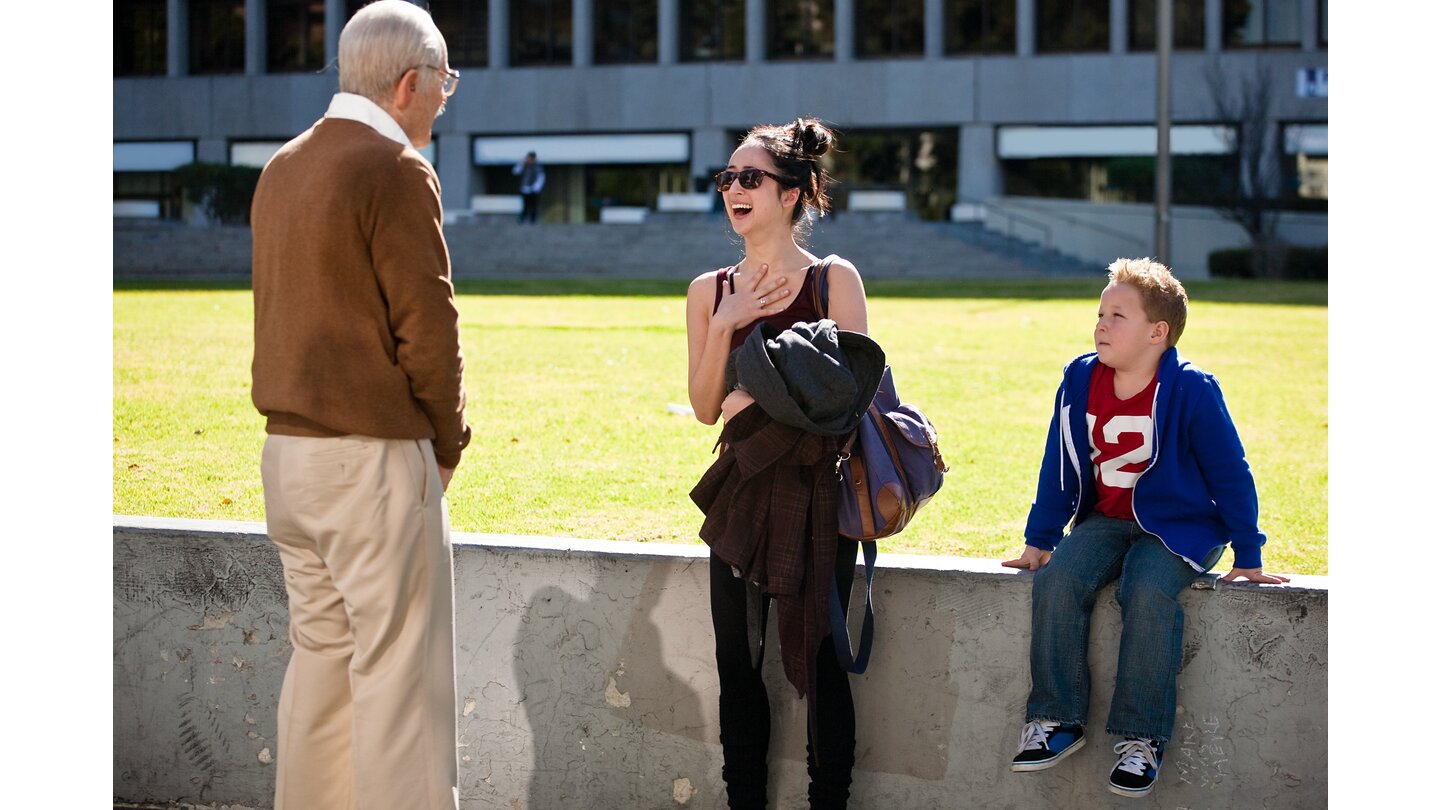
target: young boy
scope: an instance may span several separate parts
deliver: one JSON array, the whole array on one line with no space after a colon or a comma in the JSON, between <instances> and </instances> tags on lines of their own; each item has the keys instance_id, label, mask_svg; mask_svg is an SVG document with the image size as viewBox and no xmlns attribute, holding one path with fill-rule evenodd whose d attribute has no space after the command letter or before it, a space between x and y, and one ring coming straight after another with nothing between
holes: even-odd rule
<instances>
[{"instance_id":1,"label":"young boy","mask_svg":"<svg viewBox=\"0 0 1440 810\"><path fill-rule=\"evenodd\" d=\"M1014 772L1046 770L1083 746L1089 701L1088 641L1090 617L1099 589L1117 579L1123 625L1117 675L1106 731L1124 739L1113 748L1119 757L1110 775L1110 791L1123 796L1144 796L1152 790L1173 725L1182 648L1183 612L1177 595L1218 561L1227 541L1234 549L1235 567L1221 579L1281 584L1288 578L1263 573L1260 549L1267 539L1258 527L1258 501L1253 478L1216 379L1179 356L1175 348L1186 323L1187 295L1168 268L1148 259L1121 259L1111 264L1094 331L1095 352L1077 357L1064 369L1021 556L1001 565L1035 571L1032 596L1031 689ZM1062 544L1061 530L1074 520Z\"/></svg>"}]
</instances>

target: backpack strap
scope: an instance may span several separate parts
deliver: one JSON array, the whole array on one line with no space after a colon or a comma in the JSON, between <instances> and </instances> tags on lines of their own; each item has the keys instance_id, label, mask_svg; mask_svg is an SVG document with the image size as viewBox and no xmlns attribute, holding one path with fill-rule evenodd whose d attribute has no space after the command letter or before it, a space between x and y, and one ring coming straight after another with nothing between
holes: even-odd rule
<instances>
[{"instance_id":1,"label":"backpack strap","mask_svg":"<svg viewBox=\"0 0 1440 810\"><path fill-rule=\"evenodd\" d=\"M852 651L846 613L842 608L836 578L831 581L828 611L833 644L838 662L843 669L854 674L863 674L867 668L873 641L874 628L873 587L874 572L877 555L876 542L861 542L865 565L866 596L865 611L861 632L858 651Z\"/></svg>"}]
</instances>

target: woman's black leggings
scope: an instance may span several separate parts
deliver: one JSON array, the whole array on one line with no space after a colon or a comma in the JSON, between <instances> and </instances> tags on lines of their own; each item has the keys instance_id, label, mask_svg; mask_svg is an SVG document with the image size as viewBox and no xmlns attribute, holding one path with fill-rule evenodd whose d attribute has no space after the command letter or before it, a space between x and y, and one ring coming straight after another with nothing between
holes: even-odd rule
<instances>
[{"instance_id":1,"label":"woman's black leggings","mask_svg":"<svg viewBox=\"0 0 1440 810\"><path fill-rule=\"evenodd\" d=\"M770 734L770 706L760 666L752 666L747 624L745 581L733 575L731 567L712 556L710 562L712 619L716 641L716 657L720 688L720 736L724 758L723 773L731 810L765 809L768 771L767 757ZM855 714L847 673L838 665L832 635L823 638L817 655L816 728L811 729L807 745L810 808L846 808L854 761L855 739ZM848 606L858 542L841 537L838 544L835 571L843 605Z\"/></svg>"}]
</instances>

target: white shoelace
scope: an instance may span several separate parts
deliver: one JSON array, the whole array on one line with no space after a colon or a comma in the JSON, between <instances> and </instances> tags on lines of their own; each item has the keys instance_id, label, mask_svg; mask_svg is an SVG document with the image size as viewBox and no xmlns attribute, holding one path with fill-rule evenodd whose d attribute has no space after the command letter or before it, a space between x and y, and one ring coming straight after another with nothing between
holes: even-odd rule
<instances>
[{"instance_id":1,"label":"white shoelace","mask_svg":"<svg viewBox=\"0 0 1440 810\"><path fill-rule=\"evenodd\" d=\"M1153 749L1148 741L1140 739L1126 739L1114 746L1114 752L1121 757L1115 768L1137 775L1144 775L1147 766L1158 769L1158 764Z\"/></svg>"},{"instance_id":2,"label":"white shoelace","mask_svg":"<svg viewBox=\"0 0 1440 810\"><path fill-rule=\"evenodd\" d=\"M1017 753L1029 750L1037 750L1045 747L1048 740L1049 732L1058 726L1058 723L1037 720L1027 723L1022 730Z\"/></svg>"}]
</instances>

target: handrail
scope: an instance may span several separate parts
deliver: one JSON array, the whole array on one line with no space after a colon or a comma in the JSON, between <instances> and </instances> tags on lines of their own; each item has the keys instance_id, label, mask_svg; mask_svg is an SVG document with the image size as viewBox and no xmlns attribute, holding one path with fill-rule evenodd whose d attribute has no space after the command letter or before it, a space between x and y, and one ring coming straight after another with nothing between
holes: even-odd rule
<instances>
[{"instance_id":1,"label":"handrail","mask_svg":"<svg viewBox=\"0 0 1440 810\"><path fill-rule=\"evenodd\" d=\"M1073 226L1090 230L1122 241L1139 247L1142 252L1150 249L1150 244L1146 241L1128 233L1092 223L1073 216L1058 212L1047 212L1047 216L1051 216ZM998 207L998 211L1008 214L1014 214L1004 207ZM996 206L992 203L985 203L992 207ZM1015 198L1009 197L1005 200L1014 200ZM1014 205L1014 203L1007 203L1004 205Z\"/></svg>"},{"instance_id":2,"label":"handrail","mask_svg":"<svg viewBox=\"0 0 1440 810\"><path fill-rule=\"evenodd\" d=\"M1038 229L1044 234L1043 247L1049 249L1051 245L1052 233L1050 227L1044 222L1012 212L1002 208L997 208L986 202L966 197L957 193L957 202L980 206L988 210L993 209L998 214L1006 216L1006 232L1008 237L1015 238L1014 225L1017 220L1031 227Z\"/></svg>"}]
</instances>

